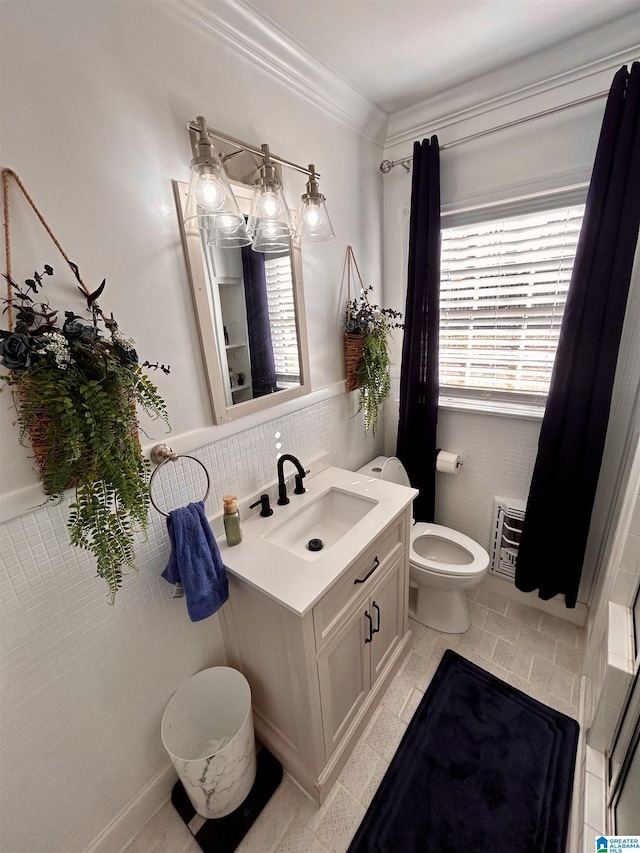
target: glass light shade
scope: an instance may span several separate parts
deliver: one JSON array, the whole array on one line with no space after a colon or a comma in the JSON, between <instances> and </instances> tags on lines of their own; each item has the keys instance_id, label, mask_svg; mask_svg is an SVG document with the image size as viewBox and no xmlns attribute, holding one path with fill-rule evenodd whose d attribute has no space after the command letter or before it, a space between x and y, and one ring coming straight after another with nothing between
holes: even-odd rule
<instances>
[{"instance_id":1,"label":"glass light shade","mask_svg":"<svg viewBox=\"0 0 640 853\"><path fill-rule=\"evenodd\" d=\"M191 168L191 176L185 210L185 224L195 225L206 233L207 241L215 245L230 247L239 247L249 245L251 241L246 228L245 219L240 211L224 169L215 159L204 163L194 163Z\"/></svg>"},{"instance_id":2,"label":"glass light shade","mask_svg":"<svg viewBox=\"0 0 640 853\"><path fill-rule=\"evenodd\" d=\"M307 195L303 195L297 214L297 235L306 242L315 243L329 242L335 239L334 232L328 214L323 196L314 197Z\"/></svg>"},{"instance_id":3,"label":"glass light shade","mask_svg":"<svg viewBox=\"0 0 640 853\"><path fill-rule=\"evenodd\" d=\"M257 252L270 253L289 251L291 248L291 235L288 228L280 223L266 220L262 220L252 236L252 249Z\"/></svg>"},{"instance_id":4,"label":"glass light shade","mask_svg":"<svg viewBox=\"0 0 640 853\"><path fill-rule=\"evenodd\" d=\"M215 225L204 230L207 243L220 248L237 248L249 245L251 244L251 239L246 230L246 224L243 216L241 223L236 216L222 214L216 218Z\"/></svg>"},{"instance_id":5,"label":"glass light shade","mask_svg":"<svg viewBox=\"0 0 640 853\"><path fill-rule=\"evenodd\" d=\"M255 247L255 235L263 232L271 234L277 234L281 235L286 233L289 238L295 231L295 227L291 218L279 181L275 180L267 182L260 180L255 185L250 214L247 225L247 230L254 238L254 249Z\"/></svg>"}]
</instances>

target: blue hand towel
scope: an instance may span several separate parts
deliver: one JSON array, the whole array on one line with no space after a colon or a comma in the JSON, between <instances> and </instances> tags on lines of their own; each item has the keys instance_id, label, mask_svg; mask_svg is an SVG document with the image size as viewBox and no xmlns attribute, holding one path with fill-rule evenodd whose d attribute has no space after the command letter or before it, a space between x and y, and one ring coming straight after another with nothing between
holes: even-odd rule
<instances>
[{"instance_id":1,"label":"blue hand towel","mask_svg":"<svg viewBox=\"0 0 640 853\"><path fill-rule=\"evenodd\" d=\"M171 584L182 583L186 598L187 608L191 621L201 621L216 612L228 598L228 582L225 568L216 542L205 514L203 501L199 501L171 512L167 521L167 526L172 549L169 561L161 576Z\"/></svg>"}]
</instances>

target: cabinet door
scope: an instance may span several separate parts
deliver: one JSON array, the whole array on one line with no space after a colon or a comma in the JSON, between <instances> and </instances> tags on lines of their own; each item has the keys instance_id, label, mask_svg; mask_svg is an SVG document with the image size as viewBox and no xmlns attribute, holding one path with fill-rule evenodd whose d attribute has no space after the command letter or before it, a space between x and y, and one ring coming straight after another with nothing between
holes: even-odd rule
<instances>
[{"instance_id":1,"label":"cabinet door","mask_svg":"<svg viewBox=\"0 0 640 853\"><path fill-rule=\"evenodd\" d=\"M402 570L403 558L399 558L381 580L371 595L369 611L372 617L374 633L370 645L370 683L374 684L402 637L403 620L402 616L403 594L403 574Z\"/></svg>"},{"instance_id":2,"label":"cabinet door","mask_svg":"<svg viewBox=\"0 0 640 853\"><path fill-rule=\"evenodd\" d=\"M321 651L317 657L326 755L328 759L341 739L345 731L359 710L370 688L370 671L369 644L364 643L369 634L369 620L364 617L365 606L357 609Z\"/></svg>"}]
</instances>

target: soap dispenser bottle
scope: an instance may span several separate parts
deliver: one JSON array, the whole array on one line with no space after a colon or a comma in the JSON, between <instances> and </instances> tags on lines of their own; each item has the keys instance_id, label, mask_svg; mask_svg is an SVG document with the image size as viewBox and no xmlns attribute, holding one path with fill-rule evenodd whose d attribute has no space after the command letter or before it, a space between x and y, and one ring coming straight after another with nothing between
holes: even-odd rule
<instances>
[{"instance_id":1,"label":"soap dispenser bottle","mask_svg":"<svg viewBox=\"0 0 640 853\"><path fill-rule=\"evenodd\" d=\"M235 495L223 495L224 512L223 519L227 543L230 547L239 544L242 539L242 533L239 513L236 502L237 499Z\"/></svg>"}]
</instances>

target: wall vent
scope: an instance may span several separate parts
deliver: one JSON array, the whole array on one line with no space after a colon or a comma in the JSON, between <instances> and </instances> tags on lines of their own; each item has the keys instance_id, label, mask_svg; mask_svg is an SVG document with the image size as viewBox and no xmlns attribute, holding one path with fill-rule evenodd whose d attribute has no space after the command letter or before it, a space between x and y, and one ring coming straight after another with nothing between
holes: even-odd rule
<instances>
[{"instance_id":1,"label":"wall vent","mask_svg":"<svg viewBox=\"0 0 640 853\"><path fill-rule=\"evenodd\" d=\"M526 506L525 502L515 499L509 499L494 497L494 513L492 529L492 556L490 571L495 574L513 581L515 576L515 567Z\"/></svg>"}]
</instances>

